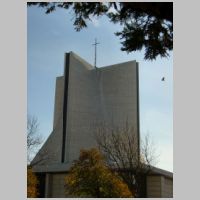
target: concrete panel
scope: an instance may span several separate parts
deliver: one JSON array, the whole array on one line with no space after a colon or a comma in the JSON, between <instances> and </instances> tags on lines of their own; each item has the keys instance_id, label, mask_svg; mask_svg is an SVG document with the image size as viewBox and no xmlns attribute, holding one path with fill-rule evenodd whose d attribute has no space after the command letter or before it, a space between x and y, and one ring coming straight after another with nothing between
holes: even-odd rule
<instances>
[{"instance_id":1,"label":"concrete panel","mask_svg":"<svg viewBox=\"0 0 200 200\"><path fill-rule=\"evenodd\" d=\"M65 179L66 173L52 173L54 174L49 174L50 177L49 184L48 192L45 193L49 194L45 197L50 198L48 197L53 198L64 198L66 197L65 192Z\"/></svg>"},{"instance_id":2,"label":"concrete panel","mask_svg":"<svg viewBox=\"0 0 200 200\"><path fill-rule=\"evenodd\" d=\"M137 80L137 76L136 61L131 62L123 63L105 67L99 69L100 73L99 74L99 78L98 82L100 90L100 100L102 115L102 120L106 121L110 126L124 126L125 123L128 122L129 126L134 127L137 132L138 121L137 108L138 110L137 93L137 86L138 88Z\"/></svg>"},{"instance_id":3,"label":"concrete panel","mask_svg":"<svg viewBox=\"0 0 200 200\"><path fill-rule=\"evenodd\" d=\"M173 179L171 178L166 177L161 175L157 175L155 176L147 176L147 197L150 198L173 198Z\"/></svg>"},{"instance_id":4,"label":"concrete panel","mask_svg":"<svg viewBox=\"0 0 200 200\"><path fill-rule=\"evenodd\" d=\"M105 123L111 128L115 127L119 128L124 127L127 122L130 127L134 127L137 134L139 134L138 84L138 63L134 61L108 66L96 69L91 65L72 52L70 52L67 56L66 68L69 69L67 85L64 87L65 76L57 77L56 84L54 114L54 122L53 131L41 149L39 153L34 159L35 161L40 159L39 154L46 152L53 154L51 159L44 163L49 166L46 168L50 169L49 165L72 163L74 159L77 159L82 148L89 149L87 148L96 147L95 136L99 124ZM63 124L64 90L65 87L67 91L67 105L65 121ZM63 135L63 127L66 127L66 133L65 138ZM61 163L61 156L63 156L63 150L64 152L64 163ZM45 168L41 166L41 170L44 170ZM64 146L62 143L64 137ZM67 126L63 126L64 123Z\"/></svg>"},{"instance_id":5,"label":"concrete panel","mask_svg":"<svg viewBox=\"0 0 200 200\"><path fill-rule=\"evenodd\" d=\"M61 77L57 77L56 80L56 86L55 95L54 112L54 120L53 129L55 129L57 122L58 124L59 118L63 117L62 116L63 106L63 101L64 85L64 78L62 75Z\"/></svg>"},{"instance_id":6,"label":"concrete panel","mask_svg":"<svg viewBox=\"0 0 200 200\"><path fill-rule=\"evenodd\" d=\"M147 197L150 198L160 198L161 196L161 176L147 176Z\"/></svg>"},{"instance_id":7,"label":"concrete panel","mask_svg":"<svg viewBox=\"0 0 200 200\"><path fill-rule=\"evenodd\" d=\"M70 56L69 82L68 89L68 104L67 111L68 109L67 118L67 130L66 145L65 143L66 149L66 153L65 162L71 162L79 157L80 149L84 148L88 148L96 146L93 134L94 134L94 128L92 125L98 116L99 111L98 94L98 90L93 70L91 66L77 57L73 52Z\"/></svg>"},{"instance_id":8,"label":"concrete panel","mask_svg":"<svg viewBox=\"0 0 200 200\"><path fill-rule=\"evenodd\" d=\"M35 170L41 166L42 167L48 167L48 166L53 164L60 163L61 161L61 154L62 132L62 118L59 118L57 125L48 138L42 147L36 155L32 162L33 166L34 164L33 171L35 168Z\"/></svg>"},{"instance_id":9,"label":"concrete panel","mask_svg":"<svg viewBox=\"0 0 200 200\"><path fill-rule=\"evenodd\" d=\"M66 145L67 149L66 158L66 162L71 162L75 159L77 159L81 148L88 148L96 146L95 137L94 135L97 128L93 124L99 124L104 121L110 127L116 126L117 128L124 127L127 120L130 127L134 127L137 133L138 131L138 100L137 91L138 87L137 80L137 67L135 61L105 67L96 69L92 68L89 64L83 62L72 53L70 56L70 65L69 76L68 95L67 132Z\"/></svg>"},{"instance_id":10,"label":"concrete panel","mask_svg":"<svg viewBox=\"0 0 200 200\"><path fill-rule=\"evenodd\" d=\"M165 176L164 180L164 184L162 189L163 193L162 197L167 198L173 198L173 179L167 178Z\"/></svg>"}]
</instances>

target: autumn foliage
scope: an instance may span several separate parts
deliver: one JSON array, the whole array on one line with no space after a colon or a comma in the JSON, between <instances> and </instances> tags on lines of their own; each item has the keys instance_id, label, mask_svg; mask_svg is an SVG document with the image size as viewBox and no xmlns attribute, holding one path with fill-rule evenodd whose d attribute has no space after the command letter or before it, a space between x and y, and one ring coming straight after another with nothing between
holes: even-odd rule
<instances>
[{"instance_id":1,"label":"autumn foliage","mask_svg":"<svg viewBox=\"0 0 200 200\"><path fill-rule=\"evenodd\" d=\"M36 176L33 172L31 168L28 167L27 170L27 197L30 198L36 198L38 194L37 187L38 181Z\"/></svg>"},{"instance_id":2,"label":"autumn foliage","mask_svg":"<svg viewBox=\"0 0 200 200\"><path fill-rule=\"evenodd\" d=\"M105 164L103 157L100 152L96 149L91 149L89 150L81 150L79 160L75 161L68 174L65 180L66 184L65 186L67 195L75 197L92 197L96 198L100 197L104 198L119 197L133 197L131 192L129 191L128 187L117 174L111 171Z\"/></svg>"}]
</instances>

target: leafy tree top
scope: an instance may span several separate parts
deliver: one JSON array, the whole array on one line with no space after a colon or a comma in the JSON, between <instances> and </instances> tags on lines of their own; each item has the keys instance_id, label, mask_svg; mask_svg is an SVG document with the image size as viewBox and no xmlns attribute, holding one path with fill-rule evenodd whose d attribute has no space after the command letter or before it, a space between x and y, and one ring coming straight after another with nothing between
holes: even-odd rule
<instances>
[{"instance_id":1,"label":"leafy tree top","mask_svg":"<svg viewBox=\"0 0 200 200\"><path fill-rule=\"evenodd\" d=\"M66 193L73 196L78 197L100 197L104 198L119 197L133 197L127 186L121 179L118 175L113 173L109 169L105 164L103 157L97 149L91 149L89 150L82 150L80 154L79 160L75 161L69 172L69 173L66 177Z\"/></svg>"},{"instance_id":2,"label":"leafy tree top","mask_svg":"<svg viewBox=\"0 0 200 200\"><path fill-rule=\"evenodd\" d=\"M121 50L128 53L139 50L143 48L145 49L144 59L148 60L152 60L157 58L157 56L166 57L169 55L169 51L173 50L173 2L120 2L118 3L112 2L107 3L97 2L41 2L28 2L28 6L36 5L45 9L46 15L56 10L56 8L72 9L74 12L74 26L76 31L79 31L83 28L87 27L87 21L92 19L92 17L105 15L109 18L111 22L115 23L119 23L123 26L123 30L115 34L120 37L122 46Z\"/></svg>"}]
</instances>

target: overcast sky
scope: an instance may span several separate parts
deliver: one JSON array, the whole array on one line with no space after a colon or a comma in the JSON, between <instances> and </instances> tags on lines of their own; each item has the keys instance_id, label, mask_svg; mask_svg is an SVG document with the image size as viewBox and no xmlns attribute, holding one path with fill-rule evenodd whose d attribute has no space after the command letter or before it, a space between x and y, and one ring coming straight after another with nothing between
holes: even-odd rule
<instances>
[{"instance_id":1,"label":"overcast sky","mask_svg":"<svg viewBox=\"0 0 200 200\"><path fill-rule=\"evenodd\" d=\"M51 14L46 15L41 8L33 7L27 9L27 57L28 61L27 66L28 72L27 76L28 90L28 114L36 116L40 124L39 131L43 136L46 139L52 131L53 123L55 84L56 77L63 75L64 65L64 52L73 51L87 61L92 64L94 63L94 38L96 37L99 43L97 53L97 67L109 65L132 60L139 62L140 104L140 126L141 136L149 133L154 141L159 157L159 161L156 166L173 172L173 55L171 53L169 58L162 59L158 58L154 61L143 61L144 52L135 52L128 54L120 50L121 45L118 37L113 34L121 29L120 25L115 25L109 22L105 16L98 19L94 19L93 22L89 22L88 27L79 32L74 31L72 19L73 15L67 11L59 9ZM164 75L165 81L160 81Z\"/></svg>"}]
</instances>

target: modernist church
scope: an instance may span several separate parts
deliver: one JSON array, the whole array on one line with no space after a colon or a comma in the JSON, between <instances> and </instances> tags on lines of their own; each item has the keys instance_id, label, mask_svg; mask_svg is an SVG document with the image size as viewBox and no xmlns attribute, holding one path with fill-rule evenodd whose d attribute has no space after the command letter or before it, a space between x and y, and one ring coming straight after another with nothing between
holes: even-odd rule
<instances>
[{"instance_id":1,"label":"modernist church","mask_svg":"<svg viewBox=\"0 0 200 200\"><path fill-rule=\"evenodd\" d=\"M134 128L139 147L140 134L139 119L139 85L138 62L131 61L98 68L90 64L73 52L65 53L64 73L63 76L57 77L56 82L54 113L53 129L50 135L31 163L35 164L33 168L39 178L40 184L39 189L40 197L53 197L57 198L61 197L65 197L64 179L74 160L78 159L79 155L81 149L88 149L97 146L94 134L99 126L103 123L110 127L123 127L125 123ZM173 197L173 173L157 168L152 168L152 172L146 177L146 197Z\"/></svg>"}]
</instances>

